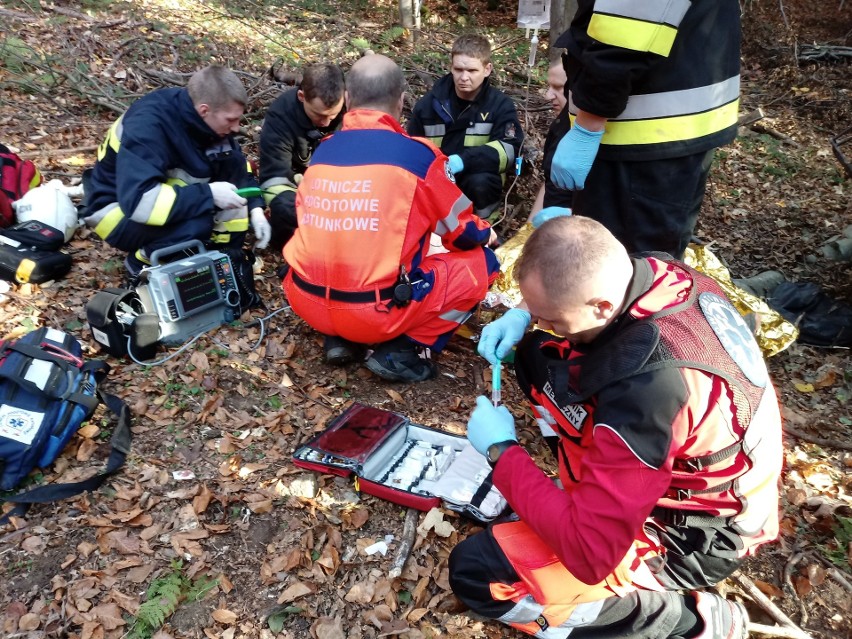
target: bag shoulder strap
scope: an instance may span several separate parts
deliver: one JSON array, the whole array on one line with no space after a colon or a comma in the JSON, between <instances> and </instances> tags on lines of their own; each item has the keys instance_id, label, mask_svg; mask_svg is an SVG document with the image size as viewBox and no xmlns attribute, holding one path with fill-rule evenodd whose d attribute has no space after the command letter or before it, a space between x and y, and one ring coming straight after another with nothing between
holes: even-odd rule
<instances>
[{"instance_id":1,"label":"bag shoulder strap","mask_svg":"<svg viewBox=\"0 0 852 639\"><path fill-rule=\"evenodd\" d=\"M111 452L104 471L90 478L77 482L44 485L10 497L6 501L16 504L14 508L0 518L0 525L6 524L11 516L24 516L32 503L47 503L75 496L84 492L96 491L105 481L122 467L130 450L132 440L130 411L126 403L117 396L98 390L98 396L113 414L117 416L117 424L111 439Z\"/></svg>"}]
</instances>

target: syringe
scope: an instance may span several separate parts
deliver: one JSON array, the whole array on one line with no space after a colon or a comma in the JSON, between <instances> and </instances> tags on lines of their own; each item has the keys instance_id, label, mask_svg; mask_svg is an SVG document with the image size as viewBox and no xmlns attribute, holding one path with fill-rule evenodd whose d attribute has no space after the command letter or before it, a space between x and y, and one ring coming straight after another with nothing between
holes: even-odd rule
<instances>
[{"instance_id":1,"label":"syringe","mask_svg":"<svg viewBox=\"0 0 852 639\"><path fill-rule=\"evenodd\" d=\"M501 362L498 362L492 366L492 386L491 397L493 406L498 407L501 403Z\"/></svg>"}]
</instances>

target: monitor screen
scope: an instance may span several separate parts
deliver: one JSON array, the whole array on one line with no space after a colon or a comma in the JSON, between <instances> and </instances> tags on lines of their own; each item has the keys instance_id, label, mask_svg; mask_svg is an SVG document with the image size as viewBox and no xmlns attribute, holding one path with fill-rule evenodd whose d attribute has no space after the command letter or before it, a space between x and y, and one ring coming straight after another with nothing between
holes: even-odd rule
<instances>
[{"instance_id":1,"label":"monitor screen","mask_svg":"<svg viewBox=\"0 0 852 639\"><path fill-rule=\"evenodd\" d=\"M219 294L212 263L174 274L173 279L180 304L183 310L183 315L187 315L212 303L218 301Z\"/></svg>"}]
</instances>

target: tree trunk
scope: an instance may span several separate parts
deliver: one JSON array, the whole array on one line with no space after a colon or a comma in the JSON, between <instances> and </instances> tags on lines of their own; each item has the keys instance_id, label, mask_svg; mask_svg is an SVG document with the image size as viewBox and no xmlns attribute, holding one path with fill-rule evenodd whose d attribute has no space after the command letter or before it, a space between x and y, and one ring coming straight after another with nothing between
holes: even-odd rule
<instances>
[{"instance_id":1,"label":"tree trunk","mask_svg":"<svg viewBox=\"0 0 852 639\"><path fill-rule=\"evenodd\" d=\"M415 19L414 14L415 8L416 0L399 0L399 8L400 24L407 32L406 40L409 46L412 46L414 42L414 37Z\"/></svg>"},{"instance_id":2,"label":"tree trunk","mask_svg":"<svg viewBox=\"0 0 852 639\"><path fill-rule=\"evenodd\" d=\"M550 10L550 25L549 36L550 40L549 58L551 62L557 61L561 57L562 49L555 47L554 44L558 38L567 28L577 10L577 0L552 0Z\"/></svg>"}]
</instances>

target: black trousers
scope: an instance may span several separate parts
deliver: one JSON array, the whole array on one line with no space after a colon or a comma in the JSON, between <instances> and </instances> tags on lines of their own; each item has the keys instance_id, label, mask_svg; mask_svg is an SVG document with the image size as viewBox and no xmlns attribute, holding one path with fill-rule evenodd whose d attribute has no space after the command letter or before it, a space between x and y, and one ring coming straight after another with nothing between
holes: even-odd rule
<instances>
[{"instance_id":1,"label":"black trousers","mask_svg":"<svg viewBox=\"0 0 852 639\"><path fill-rule=\"evenodd\" d=\"M457 186L473 203L475 210L488 210L489 213L500 200L502 195L503 183L501 175L494 173L466 171L455 176Z\"/></svg>"},{"instance_id":2,"label":"black trousers","mask_svg":"<svg viewBox=\"0 0 852 639\"><path fill-rule=\"evenodd\" d=\"M270 243L270 249L279 253L283 247L293 235L298 225L295 202L296 198L296 190L285 190L277 195L269 204L270 214L269 220L272 231Z\"/></svg>"}]
</instances>

